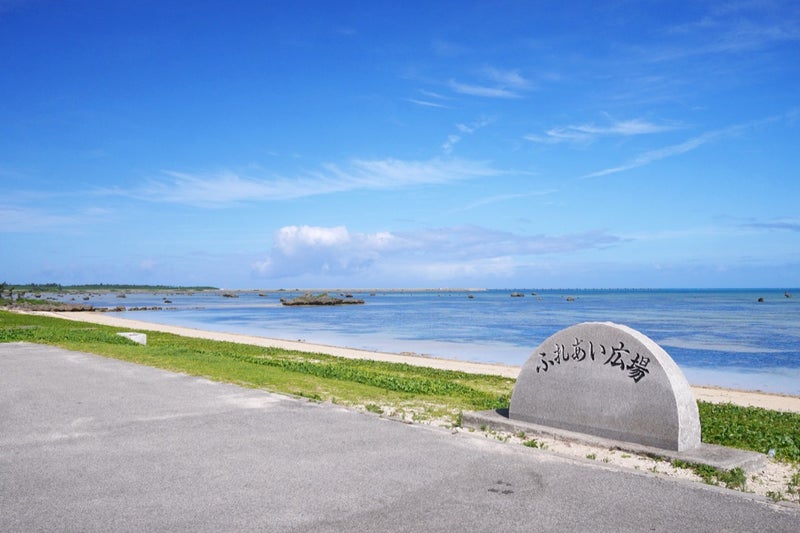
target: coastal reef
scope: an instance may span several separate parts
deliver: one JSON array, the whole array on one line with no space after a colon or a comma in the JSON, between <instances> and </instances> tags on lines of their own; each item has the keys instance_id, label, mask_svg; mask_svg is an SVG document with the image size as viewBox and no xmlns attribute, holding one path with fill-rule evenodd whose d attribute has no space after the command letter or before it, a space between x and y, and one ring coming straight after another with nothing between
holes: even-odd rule
<instances>
[{"instance_id":1,"label":"coastal reef","mask_svg":"<svg viewBox=\"0 0 800 533\"><path fill-rule=\"evenodd\" d=\"M280 301L285 306L311 306L334 305L361 304L366 303L361 299L354 299L349 295L344 298L330 296L326 293L315 295L311 293L307 293L292 299L281 298Z\"/></svg>"}]
</instances>

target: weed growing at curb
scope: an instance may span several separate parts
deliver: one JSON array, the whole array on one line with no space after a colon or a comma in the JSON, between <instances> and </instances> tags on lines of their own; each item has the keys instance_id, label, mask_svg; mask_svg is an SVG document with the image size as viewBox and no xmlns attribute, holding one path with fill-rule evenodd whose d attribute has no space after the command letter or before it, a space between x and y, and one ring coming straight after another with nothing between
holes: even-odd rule
<instances>
[{"instance_id":1,"label":"weed growing at curb","mask_svg":"<svg viewBox=\"0 0 800 533\"><path fill-rule=\"evenodd\" d=\"M722 484L728 488L744 491L746 486L747 477L743 469L739 467L729 470L721 470L711 466L693 463L675 459L671 461L672 466L691 470L703 480L706 484L713 485L718 485Z\"/></svg>"},{"instance_id":2,"label":"weed growing at curb","mask_svg":"<svg viewBox=\"0 0 800 533\"><path fill-rule=\"evenodd\" d=\"M384 412L382 408L376 404L372 403L367 403L364 407L366 411L382 415Z\"/></svg>"}]
</instances>

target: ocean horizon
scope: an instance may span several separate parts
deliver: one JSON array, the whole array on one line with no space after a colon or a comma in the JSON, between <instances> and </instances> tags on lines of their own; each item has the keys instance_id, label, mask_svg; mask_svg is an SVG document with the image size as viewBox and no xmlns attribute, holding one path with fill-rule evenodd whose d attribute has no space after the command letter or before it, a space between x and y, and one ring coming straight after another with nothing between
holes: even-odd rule
<instances>
[{"instance_id":1,"label":"ocean horizon","mask_svg":"<svg viewBox=\"0 0 800 533\"><path fill-rule=\"evenodd\" d=\"M154 323L368 350L521 366L540 343L555 332L577 323L590 321L611 322L627 325L650 337L670 354L692 384L800 395L800 290L771 289L315 289L291 290L228 289L215 291L129 291L123 294L110 293L64 294L62 301L76 300L98 307L126 307L113 315ZM365 300L364 305L283 307L279 298L290 298L309 290ZM144 307L160 310L129 310Z\"/></svg>"}]
</instances>

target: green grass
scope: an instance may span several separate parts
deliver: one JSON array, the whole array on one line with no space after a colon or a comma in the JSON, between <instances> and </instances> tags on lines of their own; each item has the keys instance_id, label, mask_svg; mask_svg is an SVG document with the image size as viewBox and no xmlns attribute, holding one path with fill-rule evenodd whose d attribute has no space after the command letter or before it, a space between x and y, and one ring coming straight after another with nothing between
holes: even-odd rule
<instances>
[{"instance_id":1,"label":"green grass","mask_svg":"<svg viewBox=\"0 0 800 533\"><path fill-rule=\"evenodd\" d=\"M326 355L183 337L166 333L147 331L147 346L140 345L115 334L123 329L40 316L25 315L0 310L0 342L24 341L58 346L227 382L326 401L363 406L394 405L407 411L420 412L430 417L449 416L456 420L462 410L481 410L507 407L514 380L497 376L479 375L398 364L341 358Z\"/></svg>"},{"instance_id":2,"label":"green grass","mask_svg":"<svg viewBox=\"0 0 800 533\"><path fill-rule=\"evenodd\" d=\"M147 331L148 341L145 347L115 334L123 329L55 318L0 311L0 342L24 341L58 346L240 385L348 405L358 405L374 412L393 406L395 411L413 413L416 420L450 416L454 426L460 426L461 411L507 408L514 385L514 379L374 361L345 359L326 355L183 337L166 333ZM763 409L699 402L703 442L752 450L765 453L774 448L777 460L800 462L800 414L776 412Z\"/></svg>"}]
</instances>

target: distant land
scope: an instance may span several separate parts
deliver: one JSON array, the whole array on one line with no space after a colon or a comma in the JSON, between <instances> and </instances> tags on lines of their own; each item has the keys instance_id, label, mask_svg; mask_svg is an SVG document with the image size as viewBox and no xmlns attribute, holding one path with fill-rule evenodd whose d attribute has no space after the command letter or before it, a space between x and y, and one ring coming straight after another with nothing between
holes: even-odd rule
<instances>
[{"instance_id":1,"label":"distant land","mask_svg":"<svg viewBox=\"0 0 800 533\"><path fill-rule=\"evenodd\" d=\"M155 291L174 290L189 291L212 290L220 290L216 287L206 286L180 286L158 285L116 284L96 284L74 285L64 285L53 283L40 284L32 283L24 284L2 283L5 290L12 289L16 292L75 292L98 291Z\"/></svg>"},{"instance_id":2,"label":"distant land","mask_svg":"<svg viewBox=\"0 0 800 533\"><path fill-rule=\"evenodd\" d=\"M130 291L216 291L223 290L233 292L253 292L257 291L276 292L357 292L361 293L372 292L480 292L489 290L485 288L432 287L406 288L312 288L224 288L209 286L156 285L134 284L89 284L65 285L54 283L39 284L35 283L18 284L10 283L3 283L5 290L12 289L16 292L21 291L26 293L37 292L78 292L101 291L113 292Z\"/></svg>"}]
</instances>

